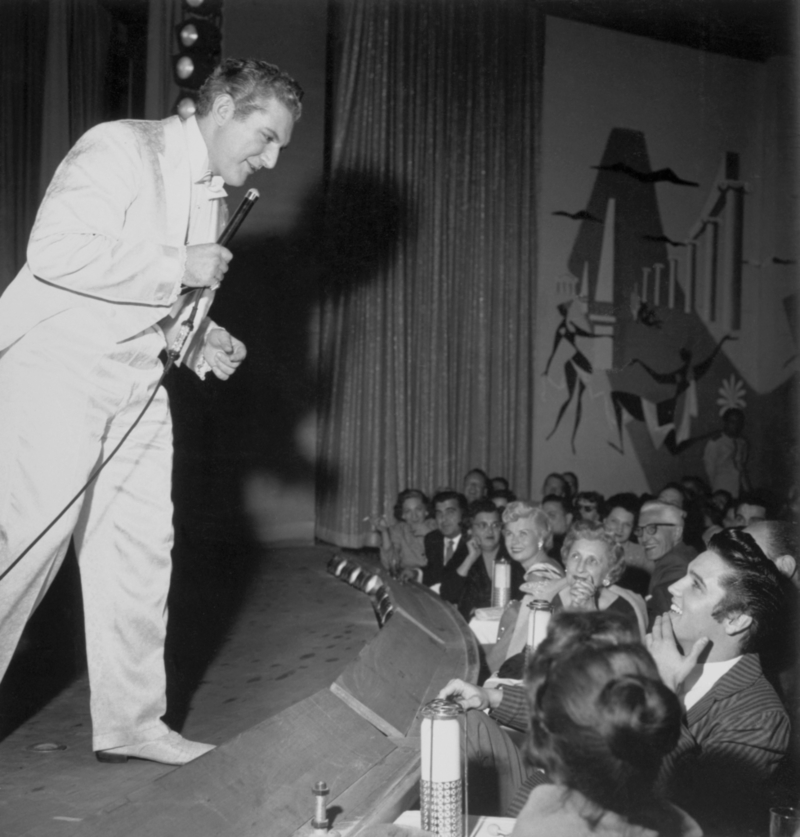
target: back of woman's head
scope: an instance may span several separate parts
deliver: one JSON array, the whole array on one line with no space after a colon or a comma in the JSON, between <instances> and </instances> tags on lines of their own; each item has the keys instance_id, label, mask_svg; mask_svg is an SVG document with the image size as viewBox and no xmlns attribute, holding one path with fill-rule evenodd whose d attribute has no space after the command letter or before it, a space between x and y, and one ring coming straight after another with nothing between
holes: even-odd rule
<instances>
[{"instance_id":1,"label":"back of woman's head","mask_svg":"<svg viewBox=\"0 0 800 837\"><path fill-rule=\"evenodd\" d=\"M546 676L529 685L531 713L531 741L533 756L558 783L578 791L604 809L631 816L653 799L653 788L663 757L677 744L680 728L680 708L677 698L662 684L652 658L640 644L610 645L588 645L565 653L550 663Z\"/></svg>"}]
</instances>

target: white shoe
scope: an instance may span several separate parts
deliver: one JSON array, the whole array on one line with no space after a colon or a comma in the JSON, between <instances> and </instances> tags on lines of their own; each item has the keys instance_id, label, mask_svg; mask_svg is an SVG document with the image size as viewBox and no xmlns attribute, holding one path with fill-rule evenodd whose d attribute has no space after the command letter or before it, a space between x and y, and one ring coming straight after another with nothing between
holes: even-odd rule
<instances>
[{"instance_id":1,"label":"white shoe","mask_svg":"<svg viewBox=\"0 0 800 837\"><path fill-rule=\"evenodd\" d=\"M94 752L99 761L109 763L124 763L130 758L143 759L170 765L183 765L214 749L215 745L191 741L184 738L176 732L170 730L166 735L152 740L136 744L122 746Z\"/></svg>"}]
</instances>

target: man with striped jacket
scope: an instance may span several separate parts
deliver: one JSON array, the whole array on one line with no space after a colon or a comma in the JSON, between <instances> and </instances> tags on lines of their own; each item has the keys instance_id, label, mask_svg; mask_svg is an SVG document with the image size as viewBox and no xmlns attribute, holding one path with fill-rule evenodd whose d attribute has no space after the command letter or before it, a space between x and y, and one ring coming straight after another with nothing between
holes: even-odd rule
<instances>
[{"instance_id":1,"label":"man with striped jacket","mask_svg":"<svg viewBox=\"0 0 800 837\"><path fill-rule=\"evenodd\" d=\"M751 827L764 829L774 776L788 749L791 722L779 698L764 675L758 654L770 637L783 626L788 591L784 580L750 535L737 530L725 530L712 537L708 549L690 562L686 576L668 587L673 602L670 611L657 618L647 644L666 684L677 692L685 711L685 724L679 744L666 760L661 774L667 796L697 819L706 832L739 834Z\"/></svg>"}]
</instances>

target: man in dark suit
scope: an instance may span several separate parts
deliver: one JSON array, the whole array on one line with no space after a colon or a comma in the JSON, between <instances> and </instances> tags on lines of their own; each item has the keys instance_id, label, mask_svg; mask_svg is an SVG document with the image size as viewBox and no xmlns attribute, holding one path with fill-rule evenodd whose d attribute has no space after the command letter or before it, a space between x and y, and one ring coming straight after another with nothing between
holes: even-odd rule
<instances>
[{"instance_id":1,"label":"man in dark suit","mask_svg":"<svg viewBox=\"0 0 800 837\"><path fill-rule=\"evenodd\" d=\"M467 522L467 501L463 494L449 490L438 492L432 499L437 529L427 534L424 539L424 550L427 564L423 569L423 584L430 587L441 584L444 567L452 561L455 568L466 558L468 551L464 530Z\"/></svg>"},{"instance_id":2,"label":"man in dark suit","mask_svg":"<svg viewBox=\"0 0 800 837\"><path fill-rule=\"evenodd\" d=\"M658 617L647 643L665 683L677 693L685 710L685 723L679 744L665 761L661 775L669 798L697 820L706 833L738 834L750 827L762 830L768 819L767 809L774 792L774 776L787 751L790 733L790 720L779 698L763 674L758 654L773 633L782 631L787 601L787 584L750 535L736 530L724 530L711 538L708 549L692 560L685 576L669 588L672 600L670 612Z\"/></svg>"},{"instance_id":3,"label":"man in dark suit","mask_svg":"<svg viewBox=\"0 0 800 837\"><path fill-rule=\"evenodd\" d=\"M649 628L652 628L655 618L670 609L671 601L669 590L670 585L685 576L689 563L697 554L695 549L683 542L685 512L674 505L658 501L650 501L643 504L639 514L639 524L635 531L637 537L645 552L646 557L655 562L653 572L649 580L647 602Z\"/></svg>"}]
</instances>

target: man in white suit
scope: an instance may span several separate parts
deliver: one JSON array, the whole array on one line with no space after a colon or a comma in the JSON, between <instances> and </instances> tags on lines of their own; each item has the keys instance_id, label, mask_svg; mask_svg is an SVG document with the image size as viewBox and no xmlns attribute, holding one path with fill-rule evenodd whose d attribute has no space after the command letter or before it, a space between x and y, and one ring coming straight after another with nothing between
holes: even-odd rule
<instances>
[{"instance_id":1,"label":"man in white suit","mask_svg":"<svg viewBox=\"0 0 800 837\"><path fill-rule=\"evenodd\" d=\"M201 90L196 117L149 122L126 121L97 125L80 139L57 170L37 215L27 251L27 262L0 299L0 573L4 572L61 511L130 428L157 387L172 324L186 318L186 289L199 288L209 304L233 254L215 242L226 218L223 183L239 186L260 167L273 168L300 115L302 91L290 76L262 61L227 59ZM53 580L73 536L81 572L95 752L101 761L120 762L132 757L181 765L212 749L212 745L189 741L165 726L166 682L163 659L173 538L171 490L172 434L167 394L160 388L139 424L81 497L0 582L0 677L4 674L25 624ZM198 325L181 360L203 378L209 371L225 381L245 359L245 345L205 317Z\"/></svg>"}]
</instances>

